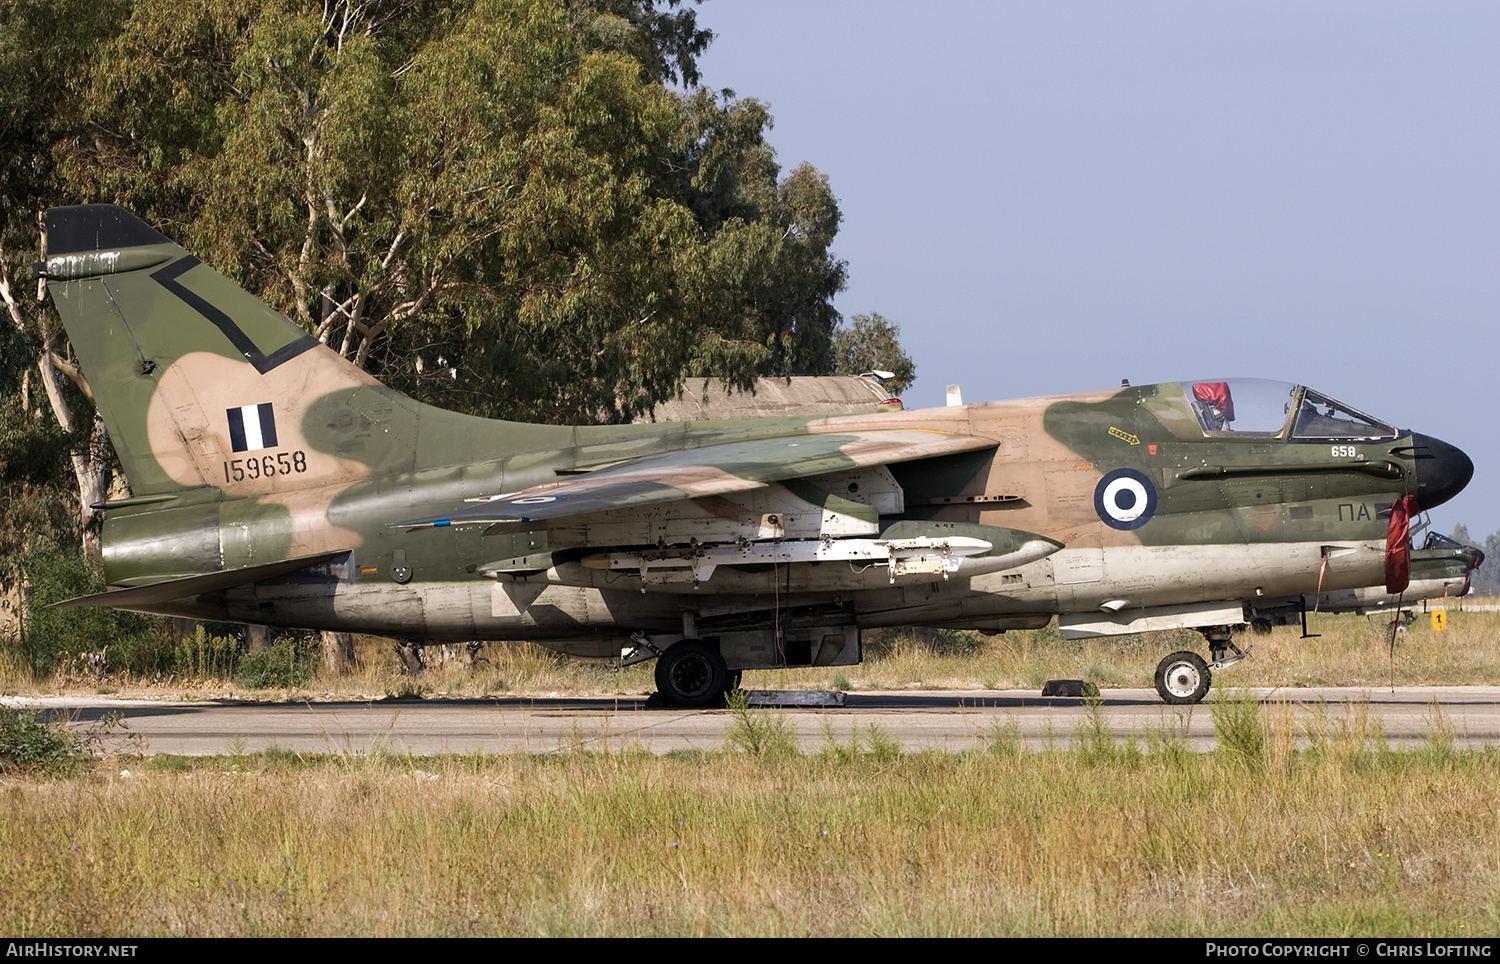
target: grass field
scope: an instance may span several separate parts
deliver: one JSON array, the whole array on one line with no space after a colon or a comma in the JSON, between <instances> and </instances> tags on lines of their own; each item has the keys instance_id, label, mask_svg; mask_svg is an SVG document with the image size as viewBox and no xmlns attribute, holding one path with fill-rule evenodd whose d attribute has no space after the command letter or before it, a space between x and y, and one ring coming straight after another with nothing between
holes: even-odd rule
<instances>
[{"instance_id":1,"label":"grass field","mask_svg":"<svg viewBox=\"0 0 1500 964\"><path fill-rule=\"evenodd\" d=\"M0 782L0 930L17 937L113 935L998 935L1313 935L1496 936L1500 931L1500 753L1456 750L1439 734L1420 751L1396 753L1361 725L1325 728L1299 751L1284 721L1254 703L1216 707L1221 748L1197 755L1168 730L1120 747L1094 720L1049 751L1027 751L1001 726L985 750L900 755L877 733L801 755L774 740L744 749L661 757L641 751L435 758L300 756L284 751L213 758L115 759L73 778L11 777Z\"/></svg>"},{"instance_id":2,"label":"grass field","mask_svg":"<svg viewBox=\"0 0 1500 964\"><path fill-rule=\"evenodd\" d=\"M108 756L56 775L0 769L0 931L20 937L117 935L645 935L1500 936L1500 749L1458 750L1441 726L1421 749L1395 753L1363 713L1296 727L1285 709L1220 695L1210 697L1218 749L1194 754L1170 727L1121 745L1097 711L1046 749L1026 750L1012 726L996 726L984 747L959 753L906 753L877 727L801 754L784 736L784 715L741 709L721 750L659 756L640 750L422 758L375 754L305 756L283 750L209 758ZM1195 633L1070 643L1045 630L987 638L967 633L877 636L862 667L749 674L747 685L848 688L1036 687L1047 677L1084 677L1108 686L1147 686L1156 661L1171 648L1202 649ZM1452 613L1443 633L1424 618L1400 635L1393 660L1382 620L1314 616L1311 640L1288 628L1254 639L1256 655L1217 677L1228 686L1409 683L1494 683L1500 674L1500 613ZM650 692L650 665L623 670L563 660L531 646L490 646L477 664L436 663L417 679L400 677L385 650L366 640L359 673L298 688L244 693L220 679L34 678L10 669L6 690L203 697L233 693L272 699L426 694Z\"/></svg>"},{"instance_id":3,"label":"grass field","mask_svg":"<svg viewBox=\"0 0 1500 964\"><path fill-rule=\"evenodd\" d=\"M985 637L973 632L881 631L866 633L866 661L859 666L746 673L747 688L868 690L873 689L1038 689L1050 678L1081 678L1110 687L1152 687L1156 663L1170 651L1185 649L1207 653L1200 634L1188 630L1077 641L1064 640L1054 627ZM100 678L78 670L38 679L12 663L0 662L0 692L15 694L67 692L190 698L225 696L279 699L326 698L372 699L387 696L603 694L649 694L655 689L650 662L619 670L607 661L571 660L531 644L487 644L472 664L441 650L428 648L429 667L417 677L404 676L386 640L360 639L357 671L339 678L317 675L301 684L268 689L247 687L212 673L147 679L118 674ZM1401 684L1462 685L1500 681L1500 612L1455 610L1443 632L1434 631L1425 612L1400 634L1393 654L1386 616L1311 615L1311 639L1302 639L1300 627L1279 627L1268 636L1240 636L1236 642L1253 645L1253 656L1215 676L1225 686L1363 686Z\"/></svg>"}]
</instances>

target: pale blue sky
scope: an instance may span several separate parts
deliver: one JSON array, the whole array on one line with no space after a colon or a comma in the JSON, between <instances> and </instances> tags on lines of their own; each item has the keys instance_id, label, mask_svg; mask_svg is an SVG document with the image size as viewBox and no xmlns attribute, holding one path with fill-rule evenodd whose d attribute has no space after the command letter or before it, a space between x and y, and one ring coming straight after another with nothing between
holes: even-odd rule
<instances>
[{"instance_id":1,"label":"pale blue sky","mask_svg":"<svg viewBox=\"0 0 1500 964\"><path fill-rule=\"evenodd\" d=\"M807 160L828 175L845 217L834 251L849 263L849 288L837 301L844 315L877 311L899 322L920 378L904 397L909 406L941 405L946 384L959 383L968 402L1215 376L1248 376L1303 382L1382 419L1456 443L1474 458L1476 478L1459 498L1433 513L1442 532L1462 520L1480 537L1500 528L1495 400L1500 262L1500 4L1472 2L1040 2L1030 3L712 0L699 8L700 21L719 35L701 62L704 84L768 102L777 122L770 138L785 169Z\"/></svg>"}]
</instances>

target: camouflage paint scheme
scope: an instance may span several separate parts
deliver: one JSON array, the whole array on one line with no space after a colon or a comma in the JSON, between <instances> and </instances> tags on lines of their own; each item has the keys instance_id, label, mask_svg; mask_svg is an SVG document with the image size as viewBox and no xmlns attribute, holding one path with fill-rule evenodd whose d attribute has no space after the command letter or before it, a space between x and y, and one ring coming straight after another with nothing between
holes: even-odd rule
<instances>
[{"instance_id":1,"label":"camouflage paint scheme","mask_svg":"<svg viewBox=\"0 0 1500 964\"><path fill-rule=\"evenodd\" d=\"M1486 555L1480 550L1436 533L1429 533L1422 548L1412 550L1410 566L1410 580L1405 592L1395 595L1388 593L1383 585L1279 600L1257 600L1247 606L1246 615L1252 627L1261 632L1269 632L1274 625L1293 625L1299 622L1304 608L1327 613L1353 612L1361 615L1388 611L1424 600L1460 598L1470 593L1472 573L1482 565Z\"/></svg>"},{"instance_id":2,"label":"camouflage paint scheme","mask_svg":"<svg viewBox=\"0 0 1500 964\"><path fill-rule=\"evenodd\" d=\"M1056 615L1071 634L1243 623L1245 601L1360 588L1383 582L1387 527L1381 510L1409 493L1427 510L1463 488L1473 466L1455 447L1415 434L1294 441L1290 423L1271 436L1207 432L1183 382L1075 395L817 419L777 418L567 427L485 420L427 407L381 384L123 209L90 205L49 211L47 282L133 490L131 498L109 503L103 538L108 593L75 601L202 618L374 633L416 641L532 639L573 655L618 656L634 642L662 652L686 637L704 640L728 669L858 663L860 628L916 624L994 630L1040 626ZM1289 413L1313 394L1285 385Z\"/></svg>"}]
</instances>

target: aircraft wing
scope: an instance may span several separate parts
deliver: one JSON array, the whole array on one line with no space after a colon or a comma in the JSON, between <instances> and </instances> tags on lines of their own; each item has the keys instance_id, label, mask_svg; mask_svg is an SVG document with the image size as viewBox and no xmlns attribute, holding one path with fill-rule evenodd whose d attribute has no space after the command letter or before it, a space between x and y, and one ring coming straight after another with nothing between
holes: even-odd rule
<instances>
[{"instance_id":1,"label":"aircraft wing","mask_svg":"<svg viewBox=\"0 0 1500 964\"><path fill-rule=\"evenodd\" d=\"M840 433L799 435L725 443L632 459L579 476L492 497L444 516L398 522L393 525L406 528L536 521L712 496L758 488L774 482L871 465L896 463L995 448L998 442L984 437L923 430L854 430Z\"/></svg>"},{"instance_id":2,"label":"aircraft wing","mask_svg":"<svg viewBox=\"0 0 1500 964\"><path fill-rule=\"evenodd\" d=\"M228 589L287 574L348 555L349 550L342 549L261 565L171 578L141 586L109 590L91 595L71 598L51 604L48 608L68 608L105 606L124 609L141 609L185 598Z\"/></svg>"}]
</instances>

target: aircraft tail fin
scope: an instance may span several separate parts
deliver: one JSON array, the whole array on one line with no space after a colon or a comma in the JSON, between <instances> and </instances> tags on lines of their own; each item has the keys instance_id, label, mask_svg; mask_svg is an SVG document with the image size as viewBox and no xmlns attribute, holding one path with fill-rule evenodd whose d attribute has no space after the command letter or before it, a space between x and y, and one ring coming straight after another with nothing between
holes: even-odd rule
<instances>
[{"instance_id":1,"label":"aircraft tail fin","mask_svg":"<svg viewBox=\"0 0 1500 964\"><path fill-rule=\"evenodd\" d=\"M412 457L381 445L372 424L413 402L388 388L124 209L107 203L49 209L47 284L136 497L215 485L234 495L254 495L365 475L376 463Z\"/></svg>"}]
</instances>

